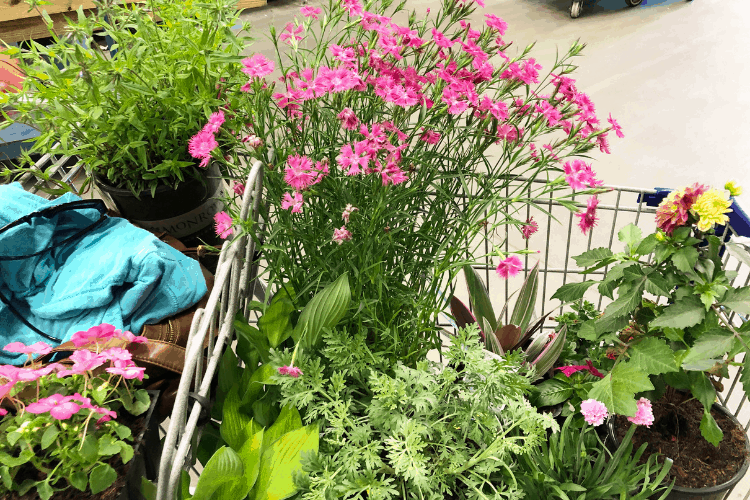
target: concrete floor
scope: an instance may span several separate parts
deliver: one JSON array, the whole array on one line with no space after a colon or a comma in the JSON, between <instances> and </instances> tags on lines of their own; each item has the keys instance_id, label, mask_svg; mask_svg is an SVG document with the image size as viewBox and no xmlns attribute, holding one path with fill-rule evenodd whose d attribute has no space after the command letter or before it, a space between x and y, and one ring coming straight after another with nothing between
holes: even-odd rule
<instances>
[{"instance_id":1,"label":"concrete floor","mask_svg":"<svg viewBox=\"0 0 750 500\"><path fill-rule=\"evenodd\" d=\"M728 180L735 179L750 192L750 170L746 165L742 144L750 144L750 128L744 126L744 116L750 112L750 92L741 90L750 77L750 65L745 63L750 43L750 0L644 0L643 6L627 8L624 0L586 0L581 17L574 20L569 17L570 0L485 0L486 7L473 14L477 24L483 23L483 13L493 13L505 20L509 27L504 39L515 43L508 52L512 56L532 42L538 42L530 54L547 70L554 63L556 51L565 52L577 38L588 45L576 62L580 68L573 74L579 90L587 93L596 105L599 118L604 122L610 111L624 129L625 139L611 138L611 156L592 151L594 168L607 184L648 188L657 187L679 187L696 181L721 187ZM273 47L264 37L271 25L280 30L297 15L302 4L320 5L321 0L270 0L266 7L246 11L242 17L251 22L256 40L248 52L259 52L273 60ZM750 499L750 477L746 477L728 498L735 500ZM421 13L428 7L437 10L440 0L408 0L407 7ZM739 197L744 206L750 206L750 193ZM742 422L749 419L743 410Z\"/></svg>"}]
</instances>

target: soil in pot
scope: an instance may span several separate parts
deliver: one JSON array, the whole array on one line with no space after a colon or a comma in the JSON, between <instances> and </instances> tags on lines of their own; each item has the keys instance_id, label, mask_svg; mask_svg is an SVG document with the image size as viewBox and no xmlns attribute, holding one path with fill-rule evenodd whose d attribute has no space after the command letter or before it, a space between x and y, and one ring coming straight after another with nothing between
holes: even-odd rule
<instances>
[{"instance_id":1,"label":"soil in pot","mask_svg":"<svg viewBox=\"0 0 750 500\"><path fill-rule=\"evenodd\" d=\"M635 450L644 442L649 444L641 462L645 462L649 454L658 452L660 464L667 456L674 461L669 474L669 480L675 479L676 486L688 488L700 488L716 486L727 482L739 472L747 458L744 430L736 425L727 415L713 407L711 413L724 433L724 437L717 448L703 438L700 431L700 422L704 409L700 402L683 393L676 393L651 404L655 423L650 427L638 426L633 438ZM622 440L630 425L625 416L617 416L615 422L615 433L618 441Z\"/></svg>"},{"instance_id":2,"label":"soil in pot","mask_svg":"<svg viewBox=\"0 0 750 500\"><path fill-rule=\"evenodd\" d=\"M118 417L118 421L130 427L134 441L129 443L134 447L135 455L128 463L123 463L119 455L115 455L104 461L112 467L117 472L117 478L107 489L93 496L87 486L87 492L83 492L71 487L64 491L56 492L49 500L80 500L84 498L88 500L121 500L123 491L128 488L128 472L139 458L139 453L144 453L144 447L148 444L143 442L144 436L147 432L147 425L158 425L151 417L156 404L157 392L149 391L152 398L152 403L150 409L137 417L122 411ZM37 481L44 479L45 475L32 466L20 469L14 481L20 484L27 478ZM2 500L41 500L34 487L28 492L24 496L12 491ZM140 477L136 478L140 485Z\"/></svg>"}]
</instances>

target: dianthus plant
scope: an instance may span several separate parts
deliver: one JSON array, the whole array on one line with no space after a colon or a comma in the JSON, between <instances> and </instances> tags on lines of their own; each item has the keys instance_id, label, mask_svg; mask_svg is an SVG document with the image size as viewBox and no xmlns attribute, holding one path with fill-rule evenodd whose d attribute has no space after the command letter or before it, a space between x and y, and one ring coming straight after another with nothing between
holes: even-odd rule
<instances>
[{"instance_id":1,"label":"dianthus plant","mask_svg":"<svg viewBox=\"0 0 750 500\"><path fill-rule=\"evenodd\" d=\"M264 252L274 281L289 283L303 305L315 293L313 288L333 281L344 272L350 274L358 312L349 318L355 329L362 329L394 359L415 360L437 342L433 324L450 284L463 263L479 257L483 231L511 224L520 232L534 224L521 215L533 200L566 189L556 198L575 211L571 190L594 195L601 184L589 164L574 158L596 147L608 152L607 132L613 128L621 136L619 125L610 117L611 127L603 128L587 95L578 91L569 75L576 67L568 62L584 48L578 42L544 75L527 47L516 58L507 54L506 23L492 13L469 25L468 19L478 7L471 1L444 0L437 13L409 11L391 1L330 0L322 9L308 6L279 34L271 29L277 64L256 53L244 60L249 130L242 143L268 166L263 178L268 209ZM584 232L596 223L596 198L592 196L579 222ZM278 83L267 79L277 68L282 75ZM502 259L499 244L492 252Z\"/></svg>"},{"instance_id":2,"label":"dianthus plant","mask_svg":"<svg viewBox=\"0 0 750 500\"><path fill-rule=\"evenodd\" d=\"M521 498L517 477L518 456L528 453L546 439L548 429L557 430L557 425L550 415L539 414L524 398L530 387L530 378L524 373L522 353L513 352L501 357L492 355L483 350L476 325L472 324L458 332L446 354L447 365L421 360L414 369L398 363L393 376L372 364L381 357L360 343L358 350L351 349L362 340L331 334L320 356L301 355L298 361L305 376L298 379L280 376L274 377L281 386L282 403L299 407L305 422L325 421L319 455L303 458L303 468L309 474L296 479L304 500L329 498L350 499L498 499ZM287 364L289 354L276 351L274 363ZM361 384L346 384L345 379L361 380Z\"/></svg>"},{"instance_id":3,"label":"dianthus plant","mask_svg":"<svg viewBox=\"0 0 750 500\"><path fill-rule=\"evenodd\" d=\"M125 464L133 457L134 451L130 443L131 429L115 420L121 407L134 415L142 414L150 405L148 392L134 388L143 378L144 368L135 366L128 350L112 345L124 345L130 342L146 342L145 338L117 330L111 325L102 325L74 334L72 340L79 347L87 347L75 351L67 361L41 365L30 361L34 354L43 355L51 352L51 347L41 341L29 346L16 342L7 345L3 350L28 354L30 362L23 367L0 365L0 416L0 496L4 497L13 491L22 496L34 487L43 500L50 498L55 492L71 488L95 494L109 487L118 476L109 462L117 454Z\"/></svg>"}]
</instances>

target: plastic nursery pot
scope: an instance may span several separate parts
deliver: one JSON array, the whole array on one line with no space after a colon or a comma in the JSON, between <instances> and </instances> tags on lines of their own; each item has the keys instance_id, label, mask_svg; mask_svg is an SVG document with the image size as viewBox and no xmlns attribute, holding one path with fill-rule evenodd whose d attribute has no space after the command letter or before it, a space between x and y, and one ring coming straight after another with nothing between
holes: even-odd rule
<instances>
[{"instance_id":1,"label":"plastic nursery pot","mask_svg":"<svg viewBox=\"0 0 750 500\"><path fill-rule=\"evenodd\" d=\"M223 202L217 199L224 194L225 185L219 174L218 166L212 164L204 174L204 182L187 176L184 182L180 182L176 189L165 185L159 186L153 198L149 190L141 191L139 200L127 189L117 188L108 184L101 176L95 174L97 188L109 197L122 217L127 219L150 231L165 232L179 239L188 247L198 246L201 240L216 246L220 241L213 227L214 215L223 210Z\"/></svg>"},{"instance_id":2,"label":"plastic nursery pot","mask_svg":"<svg viewBox=\"0 0 750 500\"><path fill-rule=\"evenodd\" d=\"M750 442L745 433L745 441L746 457L744 463L735 476L726 482L715 486L700 488L695 488L683 487L675 485L665 500L723 500L728 492L744 477L750 467ZM615 418L609 418L606 423L607 427L607 441L608 445L616 447L619 443L615 433ZM743 429L742 425L727 408L718 403L714 403L713 408L728 417L739 429Z\"/></svg>"}]
</instances>

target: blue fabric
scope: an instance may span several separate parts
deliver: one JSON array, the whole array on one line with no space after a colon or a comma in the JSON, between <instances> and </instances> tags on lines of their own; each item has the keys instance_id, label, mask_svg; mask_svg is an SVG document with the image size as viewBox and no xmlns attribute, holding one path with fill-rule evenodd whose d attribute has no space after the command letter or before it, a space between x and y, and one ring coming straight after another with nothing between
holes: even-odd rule
<instances>
[{"instance_id":1,"label":"blue fabric","mask_svg":"<svg viewBox=\"0 0 750 500\"><path fill-rule=\"evenodd\" d=\"M100 217L96 209L63 210L58 216L47 218L34 217L31 222L0 232L0 256L28 255L57 245L53 250L34 257L16 260L0 260L0 289L29 323L48 335L67 341L75 333L103 323L109 323L121 329L139 333L145 324L152 324L191 307L206 294L207 288L198 262L184 255L143 229L137 228L122 218L109 218L90 232L63 245L59 245L65 238L90 225ZM18 182L0 187L0 228L26 215L56 205L81 199L69 192L53 201L26 192ZM26 326L4 304L0 302L0 349L11 342L19 341L28 345L38 341L51 342ZM26 356L0 351L0 364L23 364Z\"/></svg>"}]
</instances>

